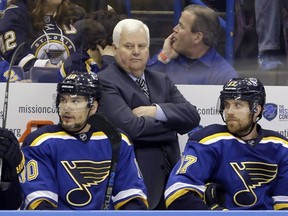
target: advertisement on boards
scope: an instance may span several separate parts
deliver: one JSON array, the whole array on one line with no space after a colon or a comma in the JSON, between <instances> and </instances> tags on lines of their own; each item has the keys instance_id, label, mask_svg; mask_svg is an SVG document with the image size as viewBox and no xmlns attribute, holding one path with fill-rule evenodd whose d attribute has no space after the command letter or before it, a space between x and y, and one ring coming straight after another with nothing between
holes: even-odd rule
<instances>
[{"instance_id":1,"label":"advertisement on boards","mask_svg":"<svg viewBox=\"0 0 288 216\"><path fill-rule=\"evenodd\" d=\"M10 83L8 99L8 109L6 123L6 128L14 132L15 135L19 140L25 131L27 131L27 125L32 122L37 122L36 126L31 129L31 131L37 129L37 124L49 122L58 123L59 121L55 104L56 84L48 83ZM201 118L200 125L205 126L215 123L224 124L217 110L217 102L222 86L215 85L177 85L178 88L182 93L186 99L196 106ZM288 92L288 86L265 86L266 92L267 95L265 109L263 113L263 117L259 122L263 128L272 129L287 137L288 137L288 98L284 96L284 92ZM2 126L3 115L4 117L3 108L6 84L4 83L0 83L0 122ZM183 135L179 135L179 139L182 150L183 149L188 138L187 133Z\"/></svg>"}]
</instances>

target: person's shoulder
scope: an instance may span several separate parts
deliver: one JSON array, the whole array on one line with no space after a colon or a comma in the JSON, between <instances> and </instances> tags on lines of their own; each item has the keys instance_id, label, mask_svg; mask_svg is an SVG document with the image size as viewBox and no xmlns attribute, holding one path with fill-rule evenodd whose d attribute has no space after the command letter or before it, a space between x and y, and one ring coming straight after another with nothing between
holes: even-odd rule
<instances>
[{"instance_id":1,"label":"person's shoulder","mask_svg":"<svg viewBox=\"0 0 288 216\"><path fill-rule=\"evenodd\" d=\"M27 7L22 1L17 1L19 2L11 4L3 11L11 11L11 10L15 11L16 9L18 10L22 10L22 9L24 10L25 9L26 11Z\"/></svg>"},{"instance_id":2,"label":"person's shoulder","mask_svg":"<svg viewBox=\"0 0 288 216\"><path fill-rule=\"evenodd\" d=\"M227 131L227 127L224 125L217 124L213 124L211 125L210 125L198 130L194 133L189 135L189 141L206 142L210 142L216 138L217 139L219 139L221 137L227 136L231 136L231 134Z\"/></svg>"},{"instance_id":3,"label":"person's shoulder","mask_svg":"<svg viewBox=\"0 0 288 216\"><path fill-rule=\"evenodd\" d=\"M224 56L223 56L214 48L210 50L212 51L210 52L213 52L215 56L214 57L213 61L214 63L223 64L228 67L231 68L233 68L234 71L234 68L233 67Z\"/></svg>"},{"instance_id":4,"label":"person's shoulder","mask_svg":"<svg viewBox=\"0 0 288 216\"><path fill-rule=\"evenodd\" d=\"M110 83L111 84L119 85L123 87L123 82L126 83L129 79L133 80L130 78L126 78L129 77L128 73L115 62L109 65L104 69L98 72L97 74L99 78L100 82L101 80L103 85L105 82L106 84Z\"/></svg>"},{"instance_id":5,"label":"person's shoulder","mask_svg":"<svg viewBox=\"0 0 288 216\"><path fill-rule=\"evenodd\" d=\"M158 85L164 87L164 88L168 86L171 87L175 87L176 85L174 81L169 77L167 73L165 73L148 69L146 68L144 73L147 80L152 80L155 82L153 83L158 83Z\"/></svg>"},{"instance_id":6,"label":"person's shoulder","mask_svg":"<svg viewBox=\"0 0 288 216\"><path fill-rule=\"evenodd\" d=\"M19 3L11 4L5 9L3 13L2 18L4 18L6 14L11 18L11 14L18 14L19 16L24 13L24 14L28 14L27 7L21 0Z\"/></svg>"},{"instance_id":7,"label":"person's shoulder","mask_svg":"<svg viewBox=\"0 0 288 216\"><path fill-rule=\"evenodd\" d=\"M31 21L29 19L29 15L26 6L22 4L17 5L13 5L13 4L6 8L0 20L0 32L4 35L6 31L10 31L11 30L10 28L14 29L15 28L19 28L19 26L24 26L28 28L29 28L29 25L31 25Z\"/></svg>"},{"instance_id":8,"label":"person's shoulder","mask_svg":"<svg viewBox=\"0 0 288 216\"><path fill-rule=\"evenodd\" d=\"M113 62L110 64L105 68L97 73L97 75L100 77L98 78L104 77L110 74L117 73L118 70L115 62Z\"/></svg>"},{"instance_id":9,"label":"person's shoulder","mask_svg":"<svg viewBox=\"0 0 288 216\"><path fill-rule=\"evenodd\" d=\"M34 143L41 139L42 138L47 139L48 136L52 134L58 133L62 131L64 132L60 125L45 125L27 135L27 136L24 141L22 147L30 146L31 145L35 145L32 143Z\"/></svg>"},{"instance_id":10,"label":"person's shoulder","mask_svg":"<svg viewBox=\"0 0 288 216\"><path fill-rule=\"evenodd\" d=\"M214 50L215 54L212 63L211 61L211 65L215 70L219 71L219 74L226 74L226 75L229 81L230 77L235 78L233 77L238 77L238 74L234 67L233 67L229 61L225 58L214 48Z\"/></svg>"},{"instance_id":11,"label":"person's shoulder","mask_svg":"<svg viewBox=\"0 0 288 216\"><path fill-rule=\"evenodd\" d=\"M273 142L283 142L287 144L288 144L288 140L287 137L284 136L278 132L273 130L266 129L262 129L261 128L262 132L263 139L267 140L271 140Z\"/></svg>"},{"instance_id":12,"label":"person's shoulder","mask_svg":"<svg viewBox=\"0 0 288 216\"><path fill-rule=\"evenodd\" d=\"M152 68L147 68L146 66L145 71L145 76L148 76L163 80L165 79L169 79L168 75L165 73L151 69Z\"/></svg>"},{"instance_id":13,"label":"person's shoulder","mask_svg":"<svg viewBox=\"0 0 288 216\"><path fill-rule=\"evenodd\" d=\"M111 64L115 62L115 57L110 55L103 55L102 58L102 65L103 69L101 70L103 70L109 66Z\"/></svg>"},{"instance_id":14,"label":"person's shoulder","mask_svg":"<svg viewBox=\"0 0 288 216\"><path fill-rule=\"evenodd\" d=\"M133 142L130 136L124 131L118 128L118 130L121 136L122 141L122 145L124 144L125 147L129 146L130 147L134 146L133 145Z\"/></svg>"}]
</instances>

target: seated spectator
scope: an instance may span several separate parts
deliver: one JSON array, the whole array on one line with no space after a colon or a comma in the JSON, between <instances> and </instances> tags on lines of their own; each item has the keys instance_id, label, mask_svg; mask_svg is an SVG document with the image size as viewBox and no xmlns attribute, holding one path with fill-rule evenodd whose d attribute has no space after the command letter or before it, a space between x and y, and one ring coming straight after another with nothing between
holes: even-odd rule
<instances>
[{"instance_id":1,"label":"seated spectator","mask_svg":"<svg viewBox=\"0 0 288 216\"><path fill-rule=\"evenodd\" d=\"M80 9L66 0L57 1L51 0L12 0L8 7L0 20L0 35L2 35L3 43L1 50L3 58L10 63L13 54L17 47L24 42L26 43L23 50L15 62L18 65L24 69L24 71L29 71L31 67L35 66L42 67L60 67L63 61L74 52L77 47L75 48L73 41L76 31L73 25L73 20L78 20L80 16L78 12L74 14L74 10Z\"/></svg>"},{"instance_id":2,"label":"seated spectator","mask_svg":"<svg viewBox=\"0 0 288 216\"><path fill-rule=\"evenodd\" d=\"M220 26L218 17L215 11L208 7L193 4L185 7L179 20L179 24L173 28L173 32L164 42L162 50L151 59L148 64L149 69L157 71L166 72L172 81L177 84L215 84L213 85L223 84L230 79L239 76L235 70L215 49L220 31Z\"/></svg>"},{"instance_id":3,"label":"seated spectator","mask_svg":"<svg viewBox=\"0 0 288 216\"><path fill-rule=\"evenodd\" d=\"M115 61L114 56L115 55L114 50L112 46L113 43L112 38L113 30L117 23L123 19L127 16L123 14L116 13L114 9L112 8L113 9L103 10L94 11L90 13L89 12L89 17L101 23L104 27L106 31L106 39L104 43L102 44L97 46L102 58L103 69L107 67L107 66Z\"/></svg>"},{"instance_id":4,"label":"seated spectator","mask_svg":"<svg viewBox=\"0 0 288 216\"><path fill-rule=\"evenodd\" d=\"M75 23L74 26L77 31L77 35L75 41L76 46L79 47L72 55L65 60L59 72L62 79L68 75L70 71L84 71L97 73L102 67L102 60L101 55L97 47L99 45L105 45L106 36L106 32L102 24L92 19L84 19Z\"/></svg>"},{"instance_id":5,"label":"seated spectator","mask_svg":"<svg viewBox=\"0 0 288 216\"><path fill-rule=\"evenodd\" d=\"M114 56L114 50L112 46L112 36L113 30L116 24L122 19L126 16L117 14L114 10L100 10L89 13L88 19L81 20L75 23L74 26L77 31L76 41L75 43L78 48L74 54L67 58L62 66L60 70L60 75L61 79L68 75L66 71L71 71L75 70L80 71L84 71L97 73L99 71L105 68L110 64L115 61Z\"/></svg>"}]
</instances>

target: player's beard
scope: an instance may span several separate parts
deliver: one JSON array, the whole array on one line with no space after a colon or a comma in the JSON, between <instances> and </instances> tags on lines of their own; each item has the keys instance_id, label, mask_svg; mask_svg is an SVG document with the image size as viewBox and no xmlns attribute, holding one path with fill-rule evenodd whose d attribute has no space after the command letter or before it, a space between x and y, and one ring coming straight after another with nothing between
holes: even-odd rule
<instances>
[{"instance_id":1,"label":"player's beard","mask_svg":"<svg viewBox=\"0 0 288 216\"><path fill-rule=\"evenodd\" d=\"M85 125L83 124L78 123L72 124L66 124L63 122L61 122L61 125L64 130L71 132L77 132L84 128Z\"/></svg>"},{"instance_id":2,"label":"player's beard","mask_svg":"<svg viewBox=\"0 0 288 216\"><path fill-rule=\"evenodd\" d=\"M228 130L231 134L235 134L240 137L245 136L243 135L247 135L251 129L252 125L252 122L250 121L243 125L242 123L237 120L237 121L230 122L230 121L227 122L227 126Z\"/></svg>"}]
</instances>

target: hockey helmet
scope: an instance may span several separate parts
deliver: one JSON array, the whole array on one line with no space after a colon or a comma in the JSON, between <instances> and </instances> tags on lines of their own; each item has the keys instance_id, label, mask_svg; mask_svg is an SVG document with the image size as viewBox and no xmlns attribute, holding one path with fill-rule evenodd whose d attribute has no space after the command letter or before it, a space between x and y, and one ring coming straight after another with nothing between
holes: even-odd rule
<instances>
[{"instance_id":1,"label":"hockey helmet","mask_svg":"<svg viewBox=\"0 0 288 216\"><path fill-rule=\"evenodd\" d=\"M224 106L224 101L228 99L231 99L248 101L250 107L251 113L253 113L257 112L256 106L259 105L262 107L262 110L258 117L261 118L266 99L266 96L265 89L262 83L256 78L234 78L229 80L225 85L224 83L223 89L220 93L220 104L219 111L222 117L222 115L225 107Z\"/></svg>"},{"instance_id":2,"label":"hockey helmet","mask_svg":"<svg viewBox=\"0 0 288 216\"><path fill-rule=\"evenodd\" d=\"M102 87L101 83L98 78L97 74L96 74L92 72L88 73L89 72L82 72L74 71L66 77L64 79L62 82L58 83L57 88L57 92L56 105L58 108L59 104L59 95L62 94L79 95L86 96L88 100L88 104L90 108L91 107L95 99L98 102L101 97L102 91Z\"/></svg>"}]
</instances>

